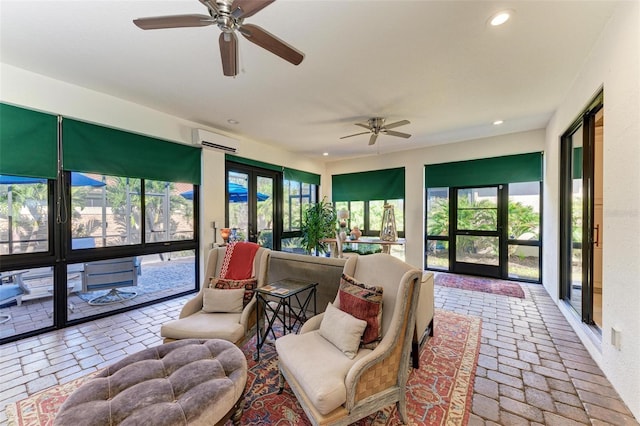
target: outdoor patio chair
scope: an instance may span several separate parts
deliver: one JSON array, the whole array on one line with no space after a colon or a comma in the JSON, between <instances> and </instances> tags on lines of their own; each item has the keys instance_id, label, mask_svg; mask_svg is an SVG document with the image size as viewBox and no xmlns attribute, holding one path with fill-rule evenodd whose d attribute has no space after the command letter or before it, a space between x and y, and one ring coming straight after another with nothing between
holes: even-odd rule
<instances>
[{"instance_id":1,"label":"outdoor patio chair","mask_svg":"<svg viewBox=\"0 0 640 426\"><path fill-rule=\"evenodd\" d=\"M22 296L30 293L30 289L25 284L21 276L27 271L22 271L20 272L9 272L0 274L0 306L6 305L15 301L19 307L22 303ZM11 315L4 314L0 314L0 324L7 322L11 319Z\"/></svg>"},{"instance_id":2,"label":"outdoor patio chair","mask_svg":"<svg viewBox=\"0 0 640 426\"><path fill-rule=\"evenodd\" d=\"M138 293L134 291L120 291L119 288L137 286L137 274L136 258L132 257L113 259L85 263L84 268L81 274L82 278L82 293L110 289L108 293L91 299L88 303L91 305L102 305L125 301L134 298Z\"/></svg>"}]
</instances>

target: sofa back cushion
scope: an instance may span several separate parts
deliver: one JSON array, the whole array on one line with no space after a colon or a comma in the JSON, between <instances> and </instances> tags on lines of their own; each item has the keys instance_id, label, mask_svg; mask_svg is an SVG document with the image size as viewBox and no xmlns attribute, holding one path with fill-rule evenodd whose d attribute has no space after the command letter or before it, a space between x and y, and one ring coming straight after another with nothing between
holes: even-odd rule
<instances>
[{"instance_id":1,"label":"sofa back cushion","mask_svg":"<svg viewBox=\"0 0 640 426\"><path fill-rule=\"evenodd\" d=\"M316 299L317 313L323 312L329 302L333 302L336 297L346 259L332 258L313 256L301 254L278 251L271 251L269 262L267 283L272 283L287 278L292 278L316 282L318 283L317 290ZM293 299L292 303L297 303Z\"/></svg>"}]
</instances>

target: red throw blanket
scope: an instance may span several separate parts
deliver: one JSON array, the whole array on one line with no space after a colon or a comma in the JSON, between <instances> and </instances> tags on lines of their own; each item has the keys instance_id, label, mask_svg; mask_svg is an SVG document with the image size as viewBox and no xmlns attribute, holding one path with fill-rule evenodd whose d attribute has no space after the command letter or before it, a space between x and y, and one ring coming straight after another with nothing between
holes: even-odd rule
<instances>
[{"instance_id":1,"label":"red throw blanket","mask_svg":"<svg viewBox=\"0 0 640 426\"><path fill-rule=\"evenodd\" d=\"M253 277L252 276L254 259L256 253L260 246L258 244L250 242L233 242L227 246L220 273L220 279L241 280Z\"/></svg>"}]
</instances>

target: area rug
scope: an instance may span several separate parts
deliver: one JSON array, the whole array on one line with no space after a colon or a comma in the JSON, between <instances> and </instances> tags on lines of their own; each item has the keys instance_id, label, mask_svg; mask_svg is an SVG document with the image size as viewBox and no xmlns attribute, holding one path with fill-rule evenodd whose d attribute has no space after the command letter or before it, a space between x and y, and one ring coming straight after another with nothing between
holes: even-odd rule
<instances>
[{"instance_id":1,"label":"area rug","mask_svg":"<svg viewBox=\"0 0 640 426\"><path fill-rule=\"evenodd\" d=\"M464 275L444 273L439 272L435 274L434 281L435 285L489 293L494 294L521 298L525 298L524 290L518 283L510 281L488 278Z\"/></svg>"},{"instance_id":2,"label":"area rug","mask_svg":"<svg viewBox=\"0 0 640 426\"><path fill-rule=\"evenodd\" d=\"M434 336L427 341L420 354L420 370L411 370L407 384L407 399L408 423L412 425L466 425L472 402L473 386L480 344L481 318L436 309ZM251 340L243 347L249 367L244 411L240 425L285 425L306 426L311 425L288 385L282 394L278 394L278 377L277 356L273 346L267 344L262 348L259 362L254 361L255 341ZM26 399L8 405L6 409L9 425L21 426L52 425L55 414L66 398L87 379L86 377L42 391ZM367 426L398 425L400 420L394 405L357 422L356 426Z\"/></svg>"}]
</instances>

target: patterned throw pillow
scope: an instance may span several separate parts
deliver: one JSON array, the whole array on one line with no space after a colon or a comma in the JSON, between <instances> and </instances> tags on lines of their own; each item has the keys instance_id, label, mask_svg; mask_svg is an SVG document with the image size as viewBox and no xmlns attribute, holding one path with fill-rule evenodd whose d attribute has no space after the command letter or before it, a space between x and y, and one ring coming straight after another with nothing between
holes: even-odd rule
<instances>
[{"instance_id":1,"label":"patterned throw pillow","mask_svg":"<svg viewBox=\"0 0 640 426\"><path fill-rule=\"evenodd\" d=\"M357 318L367 322L367 326L362 337L361 346L365 348L372 349L376 347L382 337L382 313L383 287L379 286L368 286L343 273L341 279L339 291L339 309Z\"/></svg>"},{"instance_id":2,"label":"patterned throw pillow","mask_svg":"<svg viewBox=\"0 0 640 426\"><path fill-rule=\"evenodd\" d=\"M210 278L209 288L226 289L239 289L243 288L245 289L243 301L243 309L250 302L253 296L253 291L257 286L257 281L256 277L247 279L239 280L223 279L215 277Z\"/></svg>"}]
</instances>

